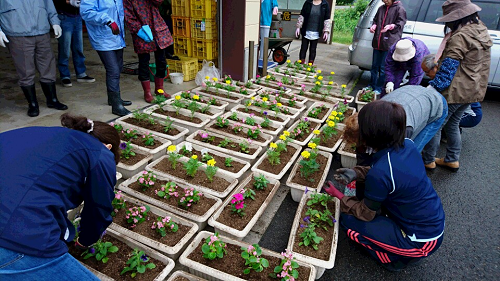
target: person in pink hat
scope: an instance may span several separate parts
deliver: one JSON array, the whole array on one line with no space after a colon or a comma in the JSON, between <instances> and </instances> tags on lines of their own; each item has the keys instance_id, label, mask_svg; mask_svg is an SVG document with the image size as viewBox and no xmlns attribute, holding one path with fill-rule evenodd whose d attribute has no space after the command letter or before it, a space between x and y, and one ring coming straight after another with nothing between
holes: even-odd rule
<instances>
[{"instance_id":1,"label":"person in pink hat","mask_svg":"<svg viewBox=\"0 0 500 281\"><path fill-rule=\"evenodd\" d=\"M428 83L442 94L446 99L449 105L449 111L443 127L436 134L426 146L423 151L423 158L425 166L428 170L433 170L438 165L457 173L459 167L459 160L461 149L461 139L459 124L462 116L471 103L483 101L487 89L490 66L492 41L487 28L477 15L481 8L467 0L448 0L442 5L443 15L435 21L445 22L445 36L436 55L436 61L439 61L439 68L433 80ZM445 130L448 140L446 146L446 154L444 158L435 158L440 142L442 129Z\"/></svg>"}]
</instances>

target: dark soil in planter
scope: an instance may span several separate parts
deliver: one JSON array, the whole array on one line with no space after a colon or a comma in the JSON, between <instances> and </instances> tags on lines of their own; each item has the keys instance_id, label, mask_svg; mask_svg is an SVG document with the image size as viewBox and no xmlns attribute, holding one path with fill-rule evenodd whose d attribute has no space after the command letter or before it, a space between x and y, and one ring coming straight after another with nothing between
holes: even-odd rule
<instances>
[{"instance_id":1,"label":"dark soil in planter","mask_svg":"<svg viewBox=\"0 0 500 281\"><path fill-rule=\"evenodd\" d=\"M231 140L231 143L224 148L226 149L238 152L245 154L247 154L241 151L239 145L240 141ZM222 141L224 141L224 138L216 137L215 135L214 141L210 142L206 142L214 146L218 146L221 142ZM253 155L257 149L255 148L251 148L250 146L248 155ZM193 138L196 140L201 142L203 141L200 135L197 135ZM232 147L231 144L236 144L235 147Z\"/></svg>"},{"instance_id":2,"label":"dark soil in planter","mask_svg":"<svg viewBox=\"0 0 500 281\"><path fill-rule=\"evenodd\" d=\"M236 124L238 122L244 125L248 126L252 126L253 125L246 124L245 121L247 117L245 117L241 118L244 120L240 121L236 121L228 118L225 119L229 121L231 125L234 124ZM265 130L272 131L276 131L277 129L277 127L274 127L270 125L269 126L265 128L263 126L262 129ZM257 120L255 124L261 125L262 123L263 122L259 123L258 124Z\"/></svg>"},{"instance_id":3,"label":"dark soil in planter","mask_svg":"<svg viewBox=\"0 0 500 281\"><path fill-rule=\"evenodd\" d=\"M171 117L177 119L186 121L192 123L199 124L203 122L204 121L197 117L195 117L191 118L190 116L186 116L182 114L178 114L174 111L164 110L160 108L155 110L154 109L153 113L161 114L162 115Z\"/></svg>"},{"instance_id":4,"label":"dark soil in planter","mask_svg":"<svg viewBox=\"0 0 500 281\"><path fill-rule=\"evenodd\" d=\"M162 145L163 143L159 141L153 136L153 138L155 138L154 144L150 146L146 146L141 137L143 136L139 133L137 136L137 138L127 139L123 133L122 132L118 132L120 136L120 139L125 141L129 141L133 144L149 149L154 149Z\"/></svg>"},{"instance_id":5,"label":"dark soil in planter","mask_svg":"<svg viewBox=\"0 0 500 281\"><path fill-rule=\"evenodd\" d=\"M217 124L212 124L210 127L213 129L223 132L240 137L247 139L248 138L247 131L250 130L245 128L241 130L241 131L237 133L232 129L229 126L227 127L222 128L216 125ZM257 137L257 139L252 139L250 140L255 141L263 143L267 141L265 138L264 138L259 134Z\"/></svg>"},{"instance_id":6,"label":"dark soil in planter","mask_svg":"<svg viewBox=\"0 0 500 281\"><path fill-rule=\"evenodd\" d=\"M295 140L299 142L301 142L308 138L312 133L313 135L313 131L319 127L320 123L316 123L316 122L309 121L310 125L309 127L310 131L310 133L309 134L305 133L302 135L294 139ZM293 130L291 127L288 131L292 132ZM295 125L294 129L296 127Z\"/></svg>"},{"instance_id":7,"label":"dark soil in planter","mask_svg":"<svg viewBox=\"0 0 500 281\"><path fill-rule=\"evenodd\" d=\"M148 156L146 155L140 154L136 152L136 155L131 157L128 159L124 158L120 158L120 163L124 164L125 165L132 166L139 162Z\"/></svg>"},{"instance_id":8,"label":"dark soil in planter","mask_svg":"<svg viewBox=\"0 0 500 281\"><path fill-rule=\"evenodd\" d=\"M321 179L325 170L328 160L328 158L320 154L319 153L316 160L320 165L320 166L319 170L313 173L308 177L310 178L304 179L300 174L300 164L299 167L296 173L292 179L291 182L305 186L316 188L316 187Z\"/></svg>"},{"instance_id":9,"label":"dark soil in planter","mask_svg":"<svg viewBox=\"0 0 500 281\"><path fill-rule=\"evenodd\" d=\"M241 231L245 228L254 216L265 201L271 192L274 185L270 183L266 185L268 186L263 190L258 190L253 187L254 179L251 179L248 184L245 185L244 189L252 189L255 193L254 200L248 198L244 200L246 206L245 211L245 215L242 217L232 212L232 208L230 204L225 206L223 210L220 214L216 221L217 221L225 225Z\"/></svg>"},{"instance_id":10,"label":"dark soil in planter","mask_svg":"<svg viewBox=\"0 0 500 281\"><path fill-rule=\"evenodd\" d=\"M241 112L249 114L253 113L257 116L259 116L263 118L267 116L265 115L259 111L251 109L247 109L249 110L247 112L245 108L240 108L236 109L240 112ZM268 118L271 120L277 121L280 122L284 122L284 119L274 116L274 112L269 110L263 110L268 112L267 117Z\"/></svg>"},{"instance_id":11,"label":"dark soil in planter","mask_svg":"<svg viewBox=\"0 0 500 281\"><path fill-rule=\"evenodd\" d=\"M177 276L173 281L191 281L185 277L181 276Z\"/></svg>"},{"instance_id":12,"label":"dark soil in planter","mask_svg":"<svg viewBox=\"0 0 500 281\"><path fill-rule=\"evenodd\" d=\"M295 153L297 149L291 146L287 146L287 152L281 153L280 158L280 164L276 165L271 165L269 161L268 162L267 157L266 157L257 168L264 171L271 173L276 175L279 174L288 163Z\"/></svg>"},{"instance_id":13,"label":"dark soil in planter","mask_svg":"<svg viewBox=\"0 0 500 281\"><path fill-rule=\"evenodd\" d=\"M207 266L235 276L244 280L253 280L251 281L264 280L275 281L280 279L270 277L269 274L273 273L275 267L280 265L281 261L280 258L263 255L261 257L266 258L269 262L269 267L265 268L262 272L258 273L252 270L249 274L245 275L242 271L248 267L245 265L245 261L241 256L241 247L233 244L227 244L226 250L227 252L222 259L209 260L204 258L201 248L206 239L202 239L198 246L188 256L189 259ZM299 276L297 281L304 281L308 280L310 273L310 269L305 267L298 267Z\"/></svg>"},{"instance_id":14,"label":"dark soil in planter","mask_svg":"<svg viewBox=\"0 0 500 281\"><path fill-rule=\"evenodd\" d=\"M343 150L343 151L348 152L354 154L356 154L355 145L354 143L349 143L347 144L346 144Z\"/></svg>"},{"instance_id":15,"label":"dark soil in planter","mask_svg":"<svg viewBox=\"0 0 500 281\"><path fill-rule=\"evenodd\" d=\"M207 97L206 98L205 100L205 97L201 99L201 95L199 100L196 100L197 102L205 104L208 104L208 101L211 99ZM215 104L210 105L213 106L219 106L223 105L218 101L220 100L216 100ZM192 99L186 99L184 100L191 101L195 101ZM208 114L211 115L213 114Z\"/></svg>"},{"instance_id":16,"label":"dark soil in planter","mask_svg":"<svg viewBox=\"0 0 500 281\"><path fill-rule=\"evenodd\" d=\"M265 83L267 82L263 82L259 84L257 84L268 88L276 89L277 90L281 90L281 88L280 87L269 84Z\"/></svg>"},{"instance_id":17,"label":"dark soil in planter","mask_svg":"<svg viewBox=\"0 0 500 281\"><path fill-rule=\"evenodd\" d=\"M354 114L353 111L354 113L354 109L348 108L346 112L344 114L345 117L343 121L339 123L344 123L346 119Z\"/></svg>"},{"instance_id":18,"label":"dark soil in planter","mask_svg":"<svg viewBox=\"0 0 500 281\"><path fill-rule=\"evenodd\" d=\"M112 243L119 248L118 252L108 254L109 261L105 264L100 261L97 261L93 256L85 261L81 255L83 251L76 249L73 243L68 243L69 253L79 261L96 270L116 280L125 280L129 281L138 280L154 280L159 273L167 266L159 261L152 258L151 257L149 262L152 262L157 266L153 269L148 269L145 273L141 274L138 273L135 278L130 277L132 271L120 275L121 271L127 266L126 263L131 256L133 248L109 235L104 235L103 241Z\"/></svg>"},{"instance_id":19,"label":"dark soil in planter","mask_svg":"<svg viewBox=\"0 0 500 281\"><path fill-rule=\"evenodd\" d=\"M223 93L218 93L214 91L199 90L197 90L201 92L209 95L221 97L232 100L236 100L240 98L241 97L237 97L230 95L228 96L227 94Z\"/></svg>"},{"instance_id":20,"label":"dark soil in planter","mask_svg":"<svg viewBox=\"0 0 500 281\"><path fill-rule=\"evenodd\" d=\"M133 118L128 118L123 120L123 122L130 124L153 131L165 134L172 136L175 136L181 133L178 129L172 127L168 132L165 132L164 125L159 122L157 122L154 124L149 123L147 120L137 120Z\"/></svg>"},{"instance_id":21,"label":"dark soil in planter","mask_svg":"<svg viewBox=\"0 0 500 281\"><path fill-rule=\"evenodd\" d=\"M203 110L199 109L197 110L196 111L196 112L202 114L211 116L215 114L207 110L206 112L202 112L202 111ZM160 112L164 110L160 109L163 107L159 107L161 108L155 110L154 112L160 114L162 114L162 112ZM173 107L172 105L168 105L168 106ZM197 102L200 102L200 100L197 100ZM190 110L186 108L185 108L183 109Z\"/></svg>"},{"instance_id":22,"label":"dark soil in planter","mask_svg":"<svg viewBox=\"0 0 500 281\"><path fill-rule=\"evenodd\" d=\"M224 192L231 183L224 179L218 176L214 176L212 183L208 179L204 171L200 169L198 169L194 177L187 176L185 169L183 167L184 162L178 162L176 169L172 169L172 166L170 162L167 158L165 158L153 167L167 174L168 174L184 180L189 183L196 186L202 186L220 192Z\"/></svg>"},{"instance_id":23,"label":"dark soil in planter","mask_svg":"<svg viewBox=\"0 0 500 281\"><path fill-rule=\"evenodd\" d=\"M300 236L304 229L299 226L295 238L293 247L293 251L302 254L319 259L324 260L329 260L331 251L331 247L333 238L334 227L327 226L328 232L321 227L316 227L315 230L318 236L322 237L324 240L321 241L318 246L318 250L314 250L311 246L299 246L299 244L302 240ZM327 206L333 217L335 217L335 204L333 201L329 201ZM304 223L303 219L307 216L305 214L307 210L307 205L302 209L300 223ZM316 205L313 205L315 209L320 210L324 210L324 207Z\"/></svg>"},{"instance_id":24,"label":"dark soil in planter","mask_svg":"<svg viewBox=\"0 0 500 281\"><path fill-rule=\"evenodd\" d=\"M226 167L225 164L225 158L211 153L209 150L208 154L213 157L216 162L215 166L220 168L218 169L220 169L228 171L234 173L238 173L245 165L241 163L235 161L231 162L232 167ZM202 157L201 151L198 150L194 148L192 148L192 153L188 155L183 156L190 157L193 155L197 155L199 161L200 159L201 162ZM203 162L206 164L206 161L202 161Z\"/></svg>"},{"instance_id":25,"label":"dark soil in planter","mask_svg":"<svg viewBox=\"0 0 500 281\"><path fill-rule=\"evenodd\" d=\"M331 138L326 138L326 142L325 139L325 138L323 134L320 135L321 139L320 144L318 145L330 148L333 148L337 142L343 135L343 130L341 130L337 129L337 134L332 136Z\"/></svg>"},{"instance_id":26,"label":"dark soil in planter","mask_svg":"<svg viewBox=\"0 0 500 281\"><path fill-rule=\"evenodd\" d=\"M174 233L167 231L167 235L163 237L153 229L151 227L153 223L157 221L158 216L150 212L147 213L146 221L139 223L135 228L130 228L131 224L128 223L126 217L126 210L132 207L140 206L129 202L125 202L126 206L126 209L120 209L116 215L113 219L113 222L133 232L154 240L171 247L175 246L189 231L191 229L189 226L178 224L178 231Z\"/></svg>"},{"instance_id":27,"label":"dark soil in planter","mask_svg":"<svg viewBox=\"0 0 500 281\"><path fill-rule=\"evenodd\" d=\"M179 207L178 203L180 198L176 198L172 196L172 197L168 199L160 198L155 194L155 190L159 190L161 185L165 185L168 181L160 180L158 179L155 183L156 187L147 189L145 190L141 187L137 181L129 185L128 187L136 191L144 194L150 197L160 201L171 206L175 208L179 211L183 213L191 213L200 216L202 216L207 213L210 208L216 203L216 200L202 196L198 202L187 209L187 210L181 207ZM184 191L180 190L181 194Z\"/></svg>"},{"instance_id":28,"label":"dark soil in planter","mask_svg":"<svg viewBox=\"0 0 500 281\"><path fill-rule=\"evenodd\" d=\"M315 107L311 109L308 113L307 117L312 118L319 119L321 120L328 112L328 108L326 107L324 107L320 113L315 117L309 116L309 113L314 111L317 108L321 108L319 107Z\"/></svg>"}]
</instances>

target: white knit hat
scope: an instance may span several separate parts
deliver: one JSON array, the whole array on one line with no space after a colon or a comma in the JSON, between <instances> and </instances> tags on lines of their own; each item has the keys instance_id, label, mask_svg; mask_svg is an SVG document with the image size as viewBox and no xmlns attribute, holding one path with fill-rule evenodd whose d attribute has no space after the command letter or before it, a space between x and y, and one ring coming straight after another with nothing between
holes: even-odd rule
<instances>
[{"instance_id":1,"label":"white knit hat","mask_svg":"<svg viewBox=\"0 0 500 281\"><path fill-rule=\"evenodd\" d=\"M413 42L412 41L407 39L404 39L397 42L395 50L392 56L392 58L396 61L401 62L405 62L411 59L415 56L416 52L416 48L413 46Z\"/></svg>"}]
</instances>

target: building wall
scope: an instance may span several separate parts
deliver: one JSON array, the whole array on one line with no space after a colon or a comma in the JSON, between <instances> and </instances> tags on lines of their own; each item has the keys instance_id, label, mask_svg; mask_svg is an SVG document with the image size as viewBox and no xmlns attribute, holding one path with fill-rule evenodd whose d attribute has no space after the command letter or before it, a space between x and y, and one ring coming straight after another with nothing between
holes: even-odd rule
<instances>
[{"instance_id":1,"label":"building wall","mask_svg":"<svg viewBox=\"0 0 500 281\"><path fill-rule=\"evenodd\" d=\"M259 32L260 10L260 6L261 0L246 0L245 28L245 48L248 48L249 44L249 41L254 41L258 45L259 36Z\"/></svg>"}]
</instances>

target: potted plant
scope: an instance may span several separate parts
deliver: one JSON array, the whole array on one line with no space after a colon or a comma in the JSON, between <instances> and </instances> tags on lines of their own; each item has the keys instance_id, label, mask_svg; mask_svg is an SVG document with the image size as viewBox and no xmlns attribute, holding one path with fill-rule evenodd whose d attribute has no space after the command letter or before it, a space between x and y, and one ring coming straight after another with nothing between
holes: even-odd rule
<instances>
[{"instance_id":1,"label":"potted plant","mask_svg":"<svg viewBox=\"0 0 500 281\"><path fill-rule=\"evenodd\" d=\"M285 105L290 107L299 108L306 107L307 98L303 96L298 95L292 92L287 93L284 91L272 90L274 91L268 90L263 90L258 93L258 97L262 98L265 97L272 101L277 100L275 101L280 102Z\"/></svg>"},{"instance_id":2,"label":"potted plant","mask_svg":"<svg viewBox=\"0 0 500 281\"><path fill-rule=\"evenodd\" d=\"M193 92L189 90L187 91L181 91L174 94L171 99L167 100L167 102L173 102L176 98L174 97L179 96L180 96L182 101L192 101L196 99L192 98L196 95L200 98L195 101L197 101L206 105L210 105L211 108L224 112L229 103L227 102L206 94L198 92Z\"/></svg>"},{"instance_id":3,"label":"potted plant","mask_svg":"<svg viewBox=\"0 0 500 281\"><path fill-rule=\"evenodd\" d=\"M225 200L222 207L217 210L208 221L209 225L213 226L216 232L228 237L238 240L242 240L247 235L263 213L275 194L280 185L279 181L254 172L252 173L244 180L236 188Z\"/></svg>"},{"instance_id":4,"label":"potted plant","mask_svg":"<svg viewBox=\"0 0 500 281\"><path fill-rule=\"evenodd\" d=\"M273 136L273 140L280 134L283 129L283 125L270 120L266 115L264 118L257 116L253 113L246 115L240 112L236 111L231 111L224 114L220 116L222 118L228 121L229 125L233 125L240 122L243 127L250 128L254 126L260 126L262 132Z\"/></svg>"},{"instance_id":5,"label":"potted plant","mask_svg":"<svg viewBox=\"0 0 500 281\"><path fill-rule=\"evenodd\" d=\"M302 146L306 145L313 137L315 132L319 134L319 129L322 123L311 121L307 116L296 121L292 126L288 128L290 135L291 142L296 144Z\"/></svg>"},{"instance_id":6,"label":"potted plant","mask_svg":"<svg viewBox=\"0 0 500 281\"><path fill-rule=\"evenodd\" d=\"M245 124L238 122L231 122L227 119L219 116L207 124L206 128L208 131L215 132L221 135L237 139L244 141L250 139L254 145L266 146L273 140L273 136L262 132L262 128L260 125L256 125L249 127L243 125Z\"/></svg>"},{"instance_id":7,"label":"potted plant","mask_svg":"<svg viewBox=\"0 0 500 281\"><path fill-rule=\"evenodd\" d=\"M137 149L133 149L130 142L122 142L120 145L120 161L117 166L117 171L122 174L123 178L127 179L131 177L135 174L144 169L144 168L153 157L153 156L146 153L142 151Z\"/></svg>"},{"instance_id":8,"label":"potted plant","mask_svg":"<svg viewBox=\"0 0 500 281\"><path fill-rule=\"evenodd\" d=\"M261 248L256 244L252 245L210 232L203 231L198 234L180 257L179 262L188 268L190 273L208 280L241 281L250 279L255 280L275 280L279 274L281 276L296 276L295 280L307 280L312 281L316 275L316 271L314 267L306 263L297 260L288 252L280 254L266 249ZM267 262L255 264L248 260L251 258L243 253L251 252L252 254L255 249L254 260L265 258ZM230 267L222 266L227 264L229 260ZM288 280L284 277L277 280ZM227 248L233 250L227 252ZM268 275L273 274L274 278Z\"/></svg>"},{"instance_id":9,"label":"potted plant","mask_svg":"<svg viewBox=\"0 0 500 281\"><path fill-rule=\"evenodd\" d=\"M356 153L356 144L352 143L348 144L344 141L343 141L338 150L338 152L341 156L341 163L342 167L349 168L355 167L357 162Z\"/></svg>"},{"instance_id":10,"label":"potted plant","mask_svg":"<svg viewBox=\"0 0 500 281\"><path fill-rule=\"evenodd\" d=\"M304 117L306 117L310 120L317 123L324 123L330 114L332 112L333 108L330 104L326 104L321 102L314 102L309 109L305 112Z\"/></svg>"},{"instance_id":11,"label":"potted plant","mask_svg":"<svg viewBox=\"0 0 500 281\"><path fill-rule=\"evenodd\" d=\"M318 145L318 149L332 153L336 151L336 150L340 145L343 139L342 138L344 129L337 128L337 124L333 121L329 120L327 123L320 128L320 136L319 134L320 141Z\"/></svg>"},{"instance_id":12,"label":"potted plant","mask_svg":"<svg viewBox=\"0 0 500 281\"><path fill-rule=\"evenodd\" d=\"M351 116L352 115L356 112L356 108L349 107L347 101L345 100L342 102L339 101L333 108L333 110L330 114L328 121L332 121L336 122L337 126L341 129L345 128L345 124L344 123L345 119Z\"/></svg>"},{"instance_id":13,"label":"potted plant","mask_svg":"<svg viewBox=\"0 0 500 281\"><path fill-rule=\"evenodd\" d=\"M185 128L173 124L173 120L169 119L170 118L164 119L156 118L148 114L135 110L131 116L129 115L119 118L115 120L114 124L127 124L130 128L137 129L141 129L153 132L155 134L165 139L170 140L174 144L182 142L189 131Z\"/></svg>"},{"instance_id":14,"label":"potted plant","mask_svg":"<svg viewBox=\"0 0 500 281\"><path fill-rule=\"evenodd\" d=\"M360 111L363 106L370 102L375 100L377 98L376 97L375 93L371 90L365 89L361 89L363 90L359 90L356 96L355 102L357 106L357 110Z\"/></svg>"},{"instance_id":15,"label":"potted plant","mask_svg":"<svg viewBox=\"0 0 500 281\"><path fill-rule=\"evenodd\" d=\"M290 122L291 116L282 115L278 113L277 115L271 111L260 108L254 108L250 106L253 104L248 102L243 105L238 105L233 108L230 112L236 112L241 115L245 116L245 118L251 115L254 116L259 117L263 119L268 119L277 125L287 126Z\"/></svg>"},{"instance_id":16,"label":"potted plant","mask_svg":"<svg viewBox=\"0 0 500 281\"><path fill-rule=\"evenodd\" d=\"M209 218L215 210L219 208L222 203L221 199L209 194L199 194L199 192L194 192L191 187L177 183L171 179L158 174L154 183L154 188L144 188L140 181L140 179L143 173L139 173L118 186L118 189L139 199L144 202L157 207L161 209L192 221L197 224L199 230L205 227ZM185 204L181 204L180 200L187 193L197 193L197 202L188 206Z\"/></svg>"},{"instance_id":17,"label":"potted plant","mask_svg":"<svg viewBox=\"0 0 500 281\"><path fill-rule=\"evenodd\" d=\"M237 110L248 114L251 113L258 114L262 115L264 111L268 113L267 116L272 119L274 117L283 119L288 116L290 119L289 123L293 123L305 109L305 107L295 108L289 107L280 102L276 100L271 101L266 97L262 97L262 99L253 99L244 100L242 105L233 108L233 111Z\"/></svg>"},{"instance_id":18,"label":"potted plant","mask_svg":"<svg viewBox=\"0 0 500 281\"><path fill-rule=\"evenodd\" d=\"M340 208L340 201L336 198L323 193L319 193L312 191L308 191L302 198L297 209L288 242L288 248L298 260L314 265L316 268L316 279L320 278L326 269L334 268L338 239Z\"/></svg>"},{"instance_id":19,"label":"potted plant","mask_svg":"<svg viewBox=\"0 0 500 281\"><path fill-rule=\"evenodd\" d=\"M252 172L260 173L268 177L280 180L289 169L301 151L301 147L298 145L290 142L290 132L284 131L280 137L280 141L275 143L271 143L266 153L261 156L261 157L252 168Z\"/></svg>"}]
</instances>

